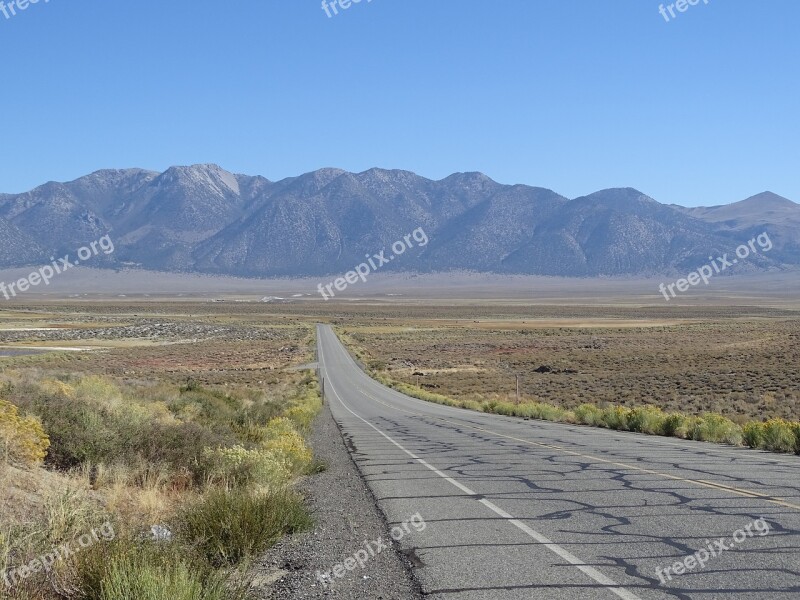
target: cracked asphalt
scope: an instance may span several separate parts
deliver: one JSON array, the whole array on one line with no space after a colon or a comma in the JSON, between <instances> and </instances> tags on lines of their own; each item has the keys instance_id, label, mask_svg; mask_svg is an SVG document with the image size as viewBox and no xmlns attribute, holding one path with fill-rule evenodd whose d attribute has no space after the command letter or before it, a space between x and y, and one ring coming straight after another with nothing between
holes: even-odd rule
<instances>
[{"instance_id":1,"label":"cracked asphalt","mask_svg":"<svg viewBox=\"0 0 800 600\"><path fill-rule=\"evenodd\" d=\"M797 600L800 596L800 458L697 442L490 415L422 402L380 385L363 373L327 325L318 326L318 356L327 402L344 435L358 467L390 525L398 525L418 512L428 525L423 532L413 531L397 543L414 564L413 572L425 596L438 600L597 599L712 599ZM720 540L729 548L677 576L674 564ZM764 536L751 524L762 517L770 528Z\"/></svg>"}]
</instances>

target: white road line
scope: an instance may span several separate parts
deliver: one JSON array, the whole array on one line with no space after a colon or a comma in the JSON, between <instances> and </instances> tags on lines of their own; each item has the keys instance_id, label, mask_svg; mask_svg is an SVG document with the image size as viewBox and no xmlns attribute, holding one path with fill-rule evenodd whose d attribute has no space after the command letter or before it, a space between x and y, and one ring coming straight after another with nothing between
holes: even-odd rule
<instances>
[{"instance_id":1,"label":"white road line","mask_svg":"<svg viewBox=\"0 0 800 600\"><path fill-rule=\"evenodd\" d=\"M479 502L537 541L551 551L606 588L617 596L625 600L641 600L639 597L622 587L616 582L606 576L598 570L590 566L571 553L550 540L486 499L481 499ZM327 381L329 387L342 406L355 417L363 422L409 456L466 494L473 496L478 496L478 494L451 477L439 470L404 447L388 435L349 408L338 393L329 377ZM321 340L319 345L320 363L325 364L322 355L322 345Z\"/></svg>"}]
</instances>

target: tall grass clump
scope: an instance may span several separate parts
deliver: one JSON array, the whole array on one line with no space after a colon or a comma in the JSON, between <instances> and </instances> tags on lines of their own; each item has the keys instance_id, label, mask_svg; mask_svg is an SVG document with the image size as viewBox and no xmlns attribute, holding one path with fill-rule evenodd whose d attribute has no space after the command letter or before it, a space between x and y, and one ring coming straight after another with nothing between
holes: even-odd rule
<instances>
[{"instance_id":1,"label":"tall grass clump","mask_svg":"<svg viewBox=\"0 0 800 600\"><path fill-rule=\"evenodd\" d=\"M256 494L241 490L226 491L216 490L210 492L184 511L180 520L183 534L214 567L234 566L266 549L282 536L307 529L312 522L300 496L294 492L286 490L263 494Z\"/></svg>"},{"instance_id":2,"label":"tall grass clump","mask_svg":"<svg viewBox=\"0 0 800 600\"><path fill-rule=\"evenodd\" d=\"M523 410L522 405L518 405L508 402L498 402L493 405L492 409L492 413L507 416L530 416L533 411L533 407L528 406L527 408Z\"/></svg>"},{"instance_id":3,"label":"tall grass clump","mask_svg":"<svg viewBox=\"0 0 800 600\"><path fill-rule=\"evenodd\" d=\"M232 581L231 574L216 570L205 560L191 549L172 543L159 543L143 540L124 538L91 548L77 555L77 566L74 584L80 590L78 597L84 600L244 600L246 596L244 584Z\"/></svg>"},{"instance_id":4,"label":"tall grass clump","mask_svg":"<svg viewBox=\"0 0 800 600\"><path fill-rule=\"evenodd\" d=\"M484 407L483 403L473 400L463 400L460 407L465 409L474 411L479 412L484 412Z\"/></svg>"},{"instance_id":5,"label":"tall grass clump","mask_svg":"<svg viewBox=\"0 0 800 600\"><path fill-rule=\"evenodd\" d=\"M102 590L98 600L183 600L225 600L228 596L224 578L219 577L203 580L193 568L182 561L157 564L143 561L114 560L107 567L107 572L103 580Z\"/></svg>"}]
</instances>

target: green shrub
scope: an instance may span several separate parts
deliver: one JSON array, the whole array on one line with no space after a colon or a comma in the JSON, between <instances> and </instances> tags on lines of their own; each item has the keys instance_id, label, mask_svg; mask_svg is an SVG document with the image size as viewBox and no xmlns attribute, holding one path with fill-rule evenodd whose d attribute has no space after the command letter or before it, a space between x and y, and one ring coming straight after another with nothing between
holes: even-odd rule
<instances>
[{"instance_id":1,"label":"green shrub","mask_svg":"<svg viewBox=\"0 0 800 600\"><path fill-rule=\"evenodd\" d=\"M583 404L574 410L575 417L578 423L593 426L601 426L603 423L602 419L603 415L603 410L592 404Z\"/></svg>"},{"instance_id":2,"label":"green shrub","mask_svg":"<svg viewBox=\"0 0 800 600\"><path fill-rule=\"evenodd\" d=\"M540 410L535 403L524 403L516 405L506 402L498 402L495 406L494 413L525 418L539 419Z\"/></svg>"},{"instance_id":3,"label":"green shrub","mask_svg":"<svg viewBox=\"0 0 800 600\"><path fill-rule=\"evenodd\" d=\"M519 411L520 407L509 402L499 402L495 404L493 411L496 414L508 416L533 416L530 414L521 414L526 411L520 410Z\"/></svg>"},{"instance_id":4,"label":"green shrub","mask_svg":"<svg viewBox=\"0 0 800 600\"><path fill-rule=\"evenodd\" d=\"M722 415L714 414L707 414L702 417L697 418L691 429L689 437L695 440L736 445L742 444L742 431L740 427Z\"/></svg>"},{"instance_id":5,"label":"green shrub","mask_svg":"<svg viewBox=\"0 0 800 600\"><path fill-rule=\"evenodd\" d=\"M284 407L280 404L276 402L259 402L245 408L238 413L236 421L237 426L244 429L249 428L259 428L264 426L271 420L280 416L283 411Z\"/></svg>"},{"instance_id":6,"label":"green shrub","mask_svg":"<svg viewBox=\"0 0 800 600\"><path fill-rule=\"evenodd\" d=\"M147 425L147 429L132 438L122 437L127 442L119 454L121 460L128 464L133 464L140 460L165 465L177 470L188 468L197 482L201 482L205 475L201 458L206 448L218 447L234 443L236 438L232 435L227 436L222 432L215 432L196 423L177 421L173 423L154 422Z\"/></svg>"},{"instance_id":7,"label":"green shrub","mask_svg":"<svg viewBox=\"0 0 800 600\"><path fill-rule=\"evenodd\" d=\"M703 418L698 416L691 416L685 415L681 423L676 430L676 437L684 439L700 439L700 433L703 423Z\"/></svg>"},{"instance_id":8,"label":"green shrub","mask_svg":"<svg viewBox=\"0 0 800 600\"><path fill-rule=\"evenodd\" d=\"M800 422L795 422L792 424L792 428L794 435L795 439L794 450L796 454L800 455Z\"/></svg>"},{"instance_id":9,"label":"green shrub","mask_svg":"<svg viewBox=\"0 0 800 600\"><path fill-rule=\"evenodd\" d=\"M764 424L760 422L747 422L743 428L743 441L748 447L756 449L763 447L764 435Z\"/></svg>"},{"instance_id":10,"label":"green shrub","mask_svg":"<svg viewBox=\"0 0 800 600\"><path fill-rule=\"evenodd\" d=\"M662 435L664 431L664 422L666 418L664 414L659 408L650 406L644 406L642 407L637 407L631 410L628 416L628 426L630 431L643 433L653 435Z\"/></svg>"},{"instance_id":11,"label":"green shrub","mask_svg":"<svg viewBox=\"0 0 800 600\"><path fill-rule=\"evenodd\" d=\"M609 406L603 410L602 422L607 427L614 430L618 430L627 431L629 428L628 420L630 413L630 409L618 406Z\"/></svg>"},{"instance_id":12,"label":"green shrub","mask_svg":"<svg viewBox=\"0 0 800 600\"><path fill-rule=\"evenodd\" d=\"M273 453L281 459L291 473L300 473L307 469L313 459L313 455L310 449L305 443L304 439L296 429L293 421L285 417L274 419L267 425L268 438L261 446L262 449Z\"/></svg>"},{"instance_id":13,"label":"green shrub","mask_svg":"<svg viewBox=\"0 0 800 600\"><path fill-rule=\"evenodd\" d=\"M284 486L291 480L292 472L281 456L273 452L261 449L248 450L241 446L235 446L229 448L205 449L203 458L206 465L206 483L212 485L219 485L228 490L251 486L255 486L268 488Z\"/></svg>"},{"instance_id":14,"label":"green shrub","mask_svg":"<svg viewBox=\"0 0 800 600\"><path fill-rule=\"evenodd\" d=\"M426 401L449 406L460 407L458 401L443 395L430 392L409 384L397 383L384 379L383 383L407 395Z\"/></svg>"},{"instance_id":15,"label":"green shrub","mask_svg":"<svg viewBox=\"0 0 800 600\"><path fill-rule=\"evenodd\" d=\"M245 409L244 403L239 399L229 394L214 390L195 387L191 389L182 388L180 396L169 403L170 410L177 416L185 421L193 421L214 428L237 422L241 414Z\"/></svg>"},{"instance_id":16,"label":"green shrub","mask_svg":"<svg viewBox=\"0 0 800 600\"><path fill-rule=\"evenodd\" d=\"M77 399L103 406L116 405L120 404L122 400L122 395L119 389L115 383L105 378L98 376L91 375L79 379L72 387L74 391L74 397Z\"/></svg>"},{"instance_id":17,"label":"green shrub","mask_svg":"<svg viewBox=\"0 0 800 600\"><path fill-rule=\"evenodd\" d=\"M461 407L468 410L474 410L472 411L482 412L485 406L480 402L472 400L465 400L461 402Z\"/></svg>"},{"instance_id":18,"label":"green shrub","mask_svg":"<svg viewBox=\"0 0 800 600\"><path fill-rule=\"evenodd\" d=\"M112 458L118 458L121 447L120 440L112 424L113 418L109 411L63 395L38 396L29 408L41 417L45 427L50 436L51 446L47 462L57 468L66 469L78 466L84 463L96 463Z\"/></svg>"},{"instance_id":19,"label":"green shrub","mask_svg":"<svg viewBox=\"0 0 800 600\"><path fill-rule=\"evenodd\" d=\"M558 422L566 419L567 411L559 407L545 403L537 403L540 419L549 421ZM571 413L572 419L575 415Z\"/></svg>"},{"instance_id":20,"label":"green shrub","mask_svg":"<svg viewBox=\"0 0 800 600\"><path fill-rule=\"evenodd\" d=\"M681 437L685 438L687 433L687 427L688 417L680 413L670 413L664 417L662 424L662 435L670 437Z\"/></svg>"},{"instance_id":21,"label":"green shrub","mask_svg":"<svg viewBox=\"0 0 800 600\"><path fill-rule=\"evenodd\" d=\"M235 565L263 551L273 544L283 535L306 529L311 526L311 519L299 495L288 490L265 494L256 494L241 490L226 492L215 489L184 511L181 517L183 534L203 555L213 566L218 567Z\"/></svg>"},{"instance_id":22,"label":"green shrub","mask_svg":"<svg viewBox=\"0 0 800 600\"><path fill-rule=\"evenodd\" d=\"M327 461L316 459L311 462L311 463L304 472L303 475L314 475L319 474L325 472L329 469L329 465Z\"/></svg>"},{"instance_id":23,"label":"green shrub","mask_svg":"<svg viewBox=\"0 0 800 600\"><path fill-rule=\"evenodd\" d=\"M134 463L143 460L160 463L165 463L177 468L195 465L204 448L222 445L234 440L233 436L227 437L195 423L177 421L165 422L147 418L146 414L134 407L121 407L115 410L62 396L42 397L33 408L41 416L46 429L50 432L51 446L47 462L58 468L67 469L86 464Z\"/></svg>"},{"instance_id":24,"label":"green shrub","mask_svg":"<svg viewBox=\"0 0 800 600\"><path fill-rule=\"evenodd\" d=\"M502 401L492 401L485 405L486 411L507 416L512 416L557 422L566 420L567 411L559 407L547 403L533 402L526 402L519 404Z\"/></svg>"},{"instance_id":25,"label":"green shrub","mask_svg":"<svg viewBox=\"0 0 800 600\"><path fill-rule=\"evenodd\" d=\"M763 424L763 436L761 448L775 452L791 452L795 451L795 432L791 423L781 419L772 419Z\"/></svg>"},{"instance_id":26,"label":"green shrub","mask_svg":"<svg viewBox=\"0 0 800 600\"><path fill-rule=\"evenodd\" d=\"M306 432L310 431L312 423L319 412L322 406L319 386L315 379L303 384L301 390L291 401L292 406L285 412L285 417L292 420L301 431Z\"/></svg>"}]
</instances>

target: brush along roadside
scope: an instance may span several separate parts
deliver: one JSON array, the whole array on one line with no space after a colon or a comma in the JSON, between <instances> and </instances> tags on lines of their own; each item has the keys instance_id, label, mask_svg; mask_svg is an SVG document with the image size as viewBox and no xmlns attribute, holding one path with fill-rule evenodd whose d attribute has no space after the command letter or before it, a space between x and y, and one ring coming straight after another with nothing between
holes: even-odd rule
<instances>
[{"instance_id":1,"label":"brush along roadside","mask_svg":"<svg viewBox=\"0 0 800 600\"><path fill-rule=\"evenodd\" d=\"M572 424L579 424L609 429L738 446L746 445L751 448L775 452L800 454L800 422L776 418L764 421L750 421L741 426L724 416L716 413L708 413L701 415L690 415L679 412L665 412L657 406L647 405L632 408L611 404L603 406L585 403L571 411L546 402L525 401L518 403L500 400L468 399L457 399L431 392L418 386L396 381L375 369L369 367L371 362L363 349L355 346L353 340L346 335L339 334L342 340L356 357L364 370L375 380L404 394L429 402L486 413Z\"/></svg>"},{"instance_id":2,"label":"brush along roadside","mask_svg":"<svg viewBox=\"0 0 800 600\"><path fill-rule=\"evenodd\" d=\"M42 493L43 510L11 513L3 510L0 520L0 572L25 573L25 577L9 577L13 584L4 592L13 599L83 598L90 600L122 600L128 598L223 600L239 600L249 596L248 571L252 560L284 535L307 529L312 524L303 499L292 487L297 478L317 468L303 436L321 405L317 382L312 375L292 375L293 379L270 390L206 388L190 382L185 386L124 384L105 377L49 374L33 371L0 373L0 448L5 448L0 477L4 479L0 499L3 506L10 502L14 479L23 474L34 489L46 479L58 479L52 487L69 488L70 493ZM57 557L47 569L33 572L27 567L50 548L60 547L105 522L116 532L77 552Z\"/></svg>"}]
</instances>

